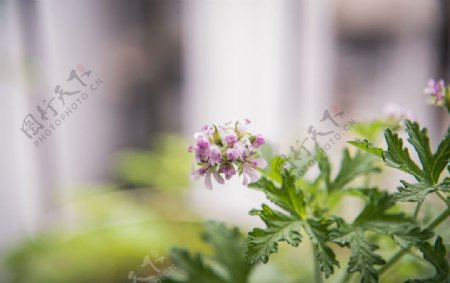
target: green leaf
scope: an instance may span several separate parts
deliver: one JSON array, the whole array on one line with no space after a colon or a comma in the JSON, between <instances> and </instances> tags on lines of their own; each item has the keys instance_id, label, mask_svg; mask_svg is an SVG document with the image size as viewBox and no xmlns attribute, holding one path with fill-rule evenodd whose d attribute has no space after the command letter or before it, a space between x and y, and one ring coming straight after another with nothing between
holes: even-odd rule
<instances>
[{"instance_id":1,"label":"green leaf","mask_svg":"<svg viewBox=\"0 0 450 283\"><path fill-rule=\"evenodd\" d=\"M326 188L330 188L331 186L331 165L327 155L326 154L323 149L321 149L317 148L316 153L318 156L318 164L320 172L321 172L319 178L321 178L325 181Z\"/></svg>"},{"instance_id":2,"label":"green leaf","mask_svg":"<svg viewBox=\"0 0 450 283\"><path fill-rule=\"evenodd\" d=\"M447 132L447 133L443 141L440 143L436 152L434 155L435 164L433 170L432 168L433 175L433 179L437 181L438 180L440 175L445 168L449 164L450 154L450 132Z\"/></svg>"},{"instance_id":3,"label":"green leaf","mask_svg":"<svg viewBox=\"0 0 450 283\"><path fill-rule=\"evenodd\" d=\"M434 235L430 230L423 230L413 221L402 213L393 213L388 211L395 205L392 196L384 192L383 193L372 191L367 204L363 210L358 216L353 223L353 225L360 227L367 231L368 230L391 236L395 242L405 249L413 245L418 241L423 241L428 239Z\"/></svg>"},{"instance_id":4,"label":"green leaf","mask_svg":"<svg viewBox=\"0 0 450 283\"><path fill-rule=\"evenodd\" d=\"M378 271L374 266L386 264L382 257L374 252L379 247L367 240L362 229L356 229L339 218L336 218L337 228L332 232L331 236L334 242L342 246L351 247L351 256L349 261L348 272L352 273L357 272L361 272L361 283L374 283L378 282Z\"/></svg>"},{"instance_id":5,"label":"green leaf","mask_svg":"<svg viewBox=\"0 0 450 283\"><path fill-rule=\"evenodd\" d=\"M395 241L401 248L406 249L410 247L410 246L419 242L425 241L432 237L435 234L429 230L423 230L419 227L413 223L408 224L391 225L384 231L393 237Z\"/></svg>"},{"instance_id":6,"label":"green leaf","mask_svg":"<svg viewBox=\"0 0 450 283\"><path fill-rule=\"evenodd\" d=\"M182 274L182 279L171 275L168 280L164 280L164 282L195 283L246 283L253 265L248 264L244 259L244 254L245 242L241 234L237 228L229 228L223 224L215 222L208 222L205 226L205 231L202 237L204 241L212 247L214 252L213 256L207 257L201 254L191 255L186 249L174 248L171 252L171 260L175 263L177 272ZM218 266L222 272L217 271Z\"/></svg>"},{"instance_id":7,"label":"green leaf","mask_svg":"<svg viewBox=\"0 0 450 283\"><path fill-rule=\"evenodd\" d=\"M267 262L270 254L278 252L278 242L284 241L296 248L303 238L300 233L302 226L302 221L298 219L273 210L268 206L263 204L261 210L253 210L249 213L252 215L257 215L263 220L267 227L266 229L255 228L248 234L246 256L247 261L253 263L260 260L265 263Z\"/></svg>"},{"instance_id":8,"label":"green leaf","mask_svg":"<svg viewBox=\"0 0 450 283\"><path fill-rule=\"evenodd\" d=\"M277 182L281 183L282 179L281 177L281 173L283 170L287 161L286 162L286 157L282 155L278 155L280 156L275 156L270 159L269 166L266 167L262 172L263 175L269 179L273 180ZM268 147L263 147L266 148Z\"/></svg>"},{"instance_id":9,"label":"green leaf","mask_svg":"<svg viewBox=\"0 0 450 283\"><path fill-rule=\"evenodd\" d=\"M372 120L374 121L366 122L359 122L352 126L352 130L361 136L370 140L375 140L378 135L386 128L390 126L396 126L390 122L386 120Z\"/></svg>"},{"instance_id":10,"label":"green leaf","mask_svg":"<svg viewBox=\"0 0 450 283\"><path fill-rule=\"evenodd\" d=\"M404 146L403 141L392 129L385 129L385 137L388 148L381 153L381 149L374 146L366 140L359 140L348 142L359 148L378 156L381 154L386 165L399 169L412 175L419 181L417 184L412 184L402 181L403 186L398 188L399 192L395 196L395 201L410 202L423 202L426 196L437 189L441 190L448 191L448 186L445 181L438 186L437 183L442 172L449 163L450 155L450 131L439 145L435 155L432 152L426 127L421 129L418 123L407 120L405 122L405 129L408 135L408 141L414 148L417 153L421 164L421 168L413 161L406 147Z\"/></svg>"},{"instance_id":11,"label":"green leaf","mask_svg":"<svg viewBox=\"0 0 450 283\"><path fill-rule=\"evenodd\" d=\"M306 232L309 236L317 251L317 259L320 264L320 270L325 273L326 279L334 273L334 265L339 266L339 264L332 249L325 244L329 239L330 230L328 228L334 221L326 220L316 221L311 219L307 219L304 223L304 228Z\"/></svg>"},{"instance_id":12,"label":"green leaf","mask_svg":"<svg viewBox=\"0 0 450 283\"><path fill-rule=\"evenodd\" d=\"M366 154L362 152L358 151L352 159L349 152L346 148L343 152L343 157L341 163L340 170L335 179L331 184L330 190L343 189L345 186L347 184L354 179L359 176L365 175L374 172L379 172L380 170L375 164L375 160L373 156Z\"/></svg>"},{"instance_id":13,"label":"green leaf","mask_svg":"<svg viewBox=\"0 0 450 283\"><path fill-rule=\"evenodd\" d=\"M385 130L385 137L388 147L387 151L384 151L383 156L385 163L389 166L396 168L413 175L416 179L420 181L422 180L427 181L427 178L425 177L423 172L418 166L411 158L407 148L403 146L403 140L394 132L390 129Z\"/></svg>"},{"instance_id":14,"label":"green leaf","mask_svg":"<svg viewBox=\"0 0 450 283\"><path fill-rule=\"evenodd\" d=\"M387 210L391 208L394 204L393 197L386 192L381 192L374 190L369 191L369 197L368 202L364 208L354 221L354 225L362 225L366 224L370 222L383 221L396 221L398 222L405 221L405 216L401 213L389 213Z\"/></svg>"},{"instance_id":15,"label":"green leaf","mask_svg":"<svg viewBox=\"0 0 450 283\"><path fill-rule=\"evenodd\" d=\"M450 282L449 273L449 265L446 259L446 250L441 237L437 237L433 248L429 243L425 242L418 243L417 245L423 254L423 258L430 262L434 267L436 271L434 276L424 279L417 279L407 280L406 283L446 283Z\"/></svg>"},{"instance_id":16,"label":"green leaf","mask_svg":"<svg viewBox=\"0 0 450 283\"><path fill-rule=\"evenodd\" d=\"M303 191L296 188L296 177L286 170L283 169L281 185L277 185L271 180L264 177L249 186L256 188L264 192L269 200L287 213L277 211L264 204L261 210L252 210L249 214L259 216L266 225L266 229L256 228L248 234L247 247L247 260L252 263L258 261L267 262L270 254L278 252L278 243L284 241L296 248L302 240L301 229L305 230L317 249L317 257L320 263L321 269L328 278L334 271L334 265L338 265L333 250L326 245L328 238L328 227L333 222L325 220L320 220L306 219L306 206L304 198Z\"/></svg>"},{"instance_id":17,"label":"green leaf","mask_svg":"<svg viewBox=\"0 0 450 283\"><path fill-rule=\"evenodd\" d=\"M228 271L228 282L246 282L251 269L251 265L245 262L244 258L245 242L238 228L227 228L224 224L215 222L208 222L206 225L206 231L203 235L203 240L214 248L214 254L213 259Z\"/></svg>"},{"instance_id":18,"label":"green leaf","mask_svg":"<svg viewBox=\"0 0 450 283\"><path fill-rule=\"evenodd\" d=\"M433 177L433 173L432 171L435 165L435 160L430 148L430 144L428 136L427 129L426 128L420 129L419 125L415 122L412 122L406 119L405 124L406 128L405 129L409 136L408 141L411 145L413 145L419 157L425 176L430 183L434 183L435 181Z\"/></svg>"},{"instance_id":19,"label":"green leaf","mask_svg":"<svg viewBox=\"0 0 450 283\"><path fill-rule=\"evenodd\" d=\"M422 203L427 195L432 192L435 191L435 188L431 186L427 183L422 183L412 184L408 183L405 181L399 181L404 185L402 186L397 188L399 192L394 194L394 199L395 201L406 202L415 202Z\"/></svg>"},{"instance_id":20,"label":"green leaf","mask_svg":"<svg viewBox=\"0 0 450 283\"><path fill-rule=\"evenodd\" d=\"M171 282L190 283L227 283L228 281L221 277L209 266L205 262L204 258L201 254L191 255L186 249L173 248L171 251L170 257L175 264L178 270L180 270L186 278L181 280L170 277L167 281Z\"/></svg>"},{"instance_id":21,"label":"green leaf","mask_svg":"<svg viewBox=\"0 0 450 283\"><path fill-rule=\"evenodd\" d=\"M355 219L352 224L345 223L342 218L336 218L337 228L331 232L330 238L336 243L342 246L350 247L352 251L352 255L349 262L349 272L353 272L357 271L361 272L362 282L378 282L378 272L374 265L381 265L385 263L383 259L374 252L378 247L365 237L366 232L370 231L379 234L391 236L398 245L404 249L406 249L420 241L425 241L434 235L430 230L423 230L413 221L402 213L395 213L391 211L395 203L394 202L392 196L385 192L380 192L376 190L367 190L368 200L366 206Z\"/></svg>"},{"instance_id":22,"label":"green leaf","mask_svg":"<svg viewBox=\"0 0 450 283\"><path fill-rule=\"evenodd\" d=\"M375 146L367 140L366 139L362 140L361 139L357 139L353 141L348 141L349 144L351 144L356 147L374 155L380 158L383 158L383 151L382 149Z\"/></svg>"},{"instance_id":23,"label":"green leaf","mask_svg":"<svg viewBox=\"0 0 450 283\"><path fill-rule=\"evenodd\" d=\"M438 188L443 191L446 192L450 192L450 178L448 177L446 177L441 184L440 184Z\"/></svg>"},{"instance_id":24,"label":"green leaf","mask_svg":"<svg viewBox=\"0 0 450 283\"><path fill-rule=\"evenodd\" d=\"M305 217L306 214L305 205L303 198L303 193L301 190L297 190L295 186L295 178L288 170L283 170L282 175L282 182L281 187L277 187L272 181L265 177L261 178L256 182L250 184L249 187L258 189L264 192L269 200L286 211L301 218Z\"/></svg>"}]
</instances>

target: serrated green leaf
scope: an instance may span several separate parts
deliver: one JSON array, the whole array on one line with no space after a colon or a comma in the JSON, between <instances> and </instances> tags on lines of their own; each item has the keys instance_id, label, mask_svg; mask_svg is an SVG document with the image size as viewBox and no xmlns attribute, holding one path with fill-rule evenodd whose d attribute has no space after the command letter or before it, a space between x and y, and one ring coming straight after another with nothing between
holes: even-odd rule
<instances>
[{"instance_id":1,"label":"serrated green leaf","mask_svg":"<svg viewBox=\"0 0 450 283\"><path fill-rule=\"evenodd\" d=\"M390 126L391 126L392 123L388 123L388 121L384 120L372 120L374 121L366 122L359 122L352 126L352 130L361 136L370 140L375 140L378 135L386 128Z\"/></svg>"},{"instance_id":2,"label":"serrated green leaf","mask_svg":"<svg viewBox=\"0 0 450 283\"><path fill-rule=\"evenodd\" d=\"M311 219L307 219L304 223L304 228L306 232L309 236L317 251L317 259L320 264L320 270L325 273L326 279L334 273L334 264L339 268L339 264L332 249L325 244L329 239L330 232L328 228L333 222L329 220L325 220L317 221Z\"/></svg>"},{"instance_id":3,"label":"serrated green leaf","mask_svg":"<svg viewBox=\"0 0 450 283\"><path fill-rule=\"evenodd\" d=\"M403 181L399 181L404 185L397 188L398 192L394 194L394 199L395 201L406 202L417 202L422 203L427 195L432 192L435 191L435 188L431 186L427 183L420 183L414 184L406 183L408 182L401 180Z\"/></svg>"},{"instance_id":4,"label":"serrated green leaf","mask_svg":"<svg viewBox=\"0 0 450 283\"><path fill-rule=\"evenodd\" d=\"M204 258L201 254L191 255L186 249L172 248L170 256L176 266L178 271L182 272L186 279L180 279L170 278L166 281L178 282L183 283L228 283L225 279L221 277L209 266L205 262Z\"/></svg>"},{"instance_id":5,"label":"serrated green leaf","mask_svg":"<svg viewBox=\"0 0 450 283\"><path fill-rule=\"evenodd\" d=\"M318 160L318 164L320 172L319 178L321 178L325 183L326 188L330 188L331 186L331 165L327 155L326 154L323 150L324 149L318 149L317 148L316 153L319 157Z\"/></svg>"},{"instance_id":6,"label":"serrated green leaf","mask_svg":"<svg viewBox=\"0 0 450 283\"><path fill-rule=\"evenodd\" d=\"M337 218L336 222L338 226L333 232L331 236L336 243L342 246L346 246L351 248L351 256L349 262L348 272L352 273L357 272L361 272L361 283L378 283L378 272L375 268L376 265L381 265L385 264L384 258L374 252L379 247L376 245L371 243L365 236L363 230L359 229L355 229L350 225L346 224L342 219Z\"/></svg>"},{"instance_id":7,"label":"serrated green leaf","mask_svg":"<svg viewBox=\"0 0 450 283\"><path fill-rule=\"evenodd\" d=\"M423 258L430 262L434 267L436 271L434 276L424 279L414 279L408 280L404 283L446 283L450 282L449 273L449 265L446 258L446 250L441 237L437 237L433 248L429 243L425 242L418 243L417 245L423 254Z\"/></svg>"},{"instance_id":8,"label":"serrated green leaf","mask_svg":"<svg viewBox=\"0 0 450 283\"><path fill-rule=\"evenodd\" d=\"M428 239L434 235L430 230L423 230L413 221L402 213L393 213L388 211L394 204L392 196L386 193L372 192L367 205L354 221L353 225L358 226L364 229L391 236L395 242L405 249L413 245L418 241L423 241Z\"/></svg>"},{"instance_id":9,"label":"serrated green leaf","mask_svg":"<svg viewBox=\"0 0 450 283\"><path fill-rule=\"evenodd\" d=\"M439 186L439 190L441 190L445 192L450 192L450 178L448 177L447 176Z\"/></svg>"},{"instance_id":10,"label":"serrated green leaf","mask_svg":"<svg viewBox=\"0 0 450 283\"><path fill-rule=\"evenodd\" d=\"M373 156L366 154L362 152L358 151L352 159L349 152L346 148L343 152L343 157L341 163L340 170L335 179L331 184L330 190L339 190L344 188L346 184L347 184L354 179L359 176L364 175L375 172L379 172L380 170L375 164L375 160Z\"/></svg>"},{"instance_id":11,"label":"serrated green leaf","mask_svg":"<svg viewBox=\"0 0 450 283\"><path fill-rule=\"evenodd\" d=\"M447 132L447 133L444 139L440 143L436 152L434 155L435 164L433 170L432 168L433 175L433 179L437 181L438 180L440 175L445 168L449 164L450 154L450 132Z\"/></svg>"},{"instance_id":12,"label":"serrated green leaf","mask_svg":"<svg viewBox=\"0 0 450 283\"><path fill-rule=\"evenodd\" d=\"M297 190L295 186L295 178L288 170L283 170L282 175L282 182L280 187L277 187L272 181L265 177L261 178L256 182L250 184L249 187L258 189L262 191L266 194L267 198L275 204L291 214L302 218L306 215L305 204L303 198L303 193L301 190Z\"/></svg>"},{"instance_id":13,"label":"serrated green leaf","mask_svg":"<svg viewBox=\"0 0 450 283\"><path fill-rule=\"evenodd\" d=\"M423 230L415 224L411 223L412 224L404 224L396 226L395 225L389 226L390 230L386 230L386 233L391 235L395 241L401 248L406 249L410 247L410 246L419 242L425 241L432 237L435 234L429 230Z\"/></svg>"},{"instance_id":14,"label":"serrated green leaf","mask_svg":"<svg viewBox=\"0 0 450 283\"><path fill-rule=\"evenodd\" d=\"M419 125L415 122L407 120L405 122L405 131L409 134L408 142L413 145L419 157L423 170L426 179L431 183L435 183L434 176L433 171L432 171L435 166L435 162L434 157L431 151L427 130L426 128L420 129Z\"/></svg>"},{"instance_id":15,"label":"serrated green leaf","mask_svg":"<svg viewBox=\"0 0 450 283\"><path fill-rule=\"evenodd\" d=\"M170 257L176 266L176 271L182 275L181 279L174 276L171 276L163 282L196 283L246 283L253 266L244 261L244 253L245 243L243 238L237 228L230 228L221 223L213 222L208 222L205 226L205 230L202 236L203 240L213 248L214 256L208 257L201 254L191 255L187 250L178 248L172 248ZM217 272L213 265L221 268L222 272Z\"/></svg>"},{"instance_id":16,"label":"serrated green leaf","mask_svg":"<svg viewBox=\"0 0 450 283\"><path fill-rule=\"evenodd\" d=\"M356 218L353 223L355 225L361 225L370 221L374 221L378 220L382 218L388 217L387 213L386 211L394 205L393 201L392 196L385 192L381 192L374 190L369 191L369 196L367 204L361 212ZM390 214L389 216L391 219L395 219L400 221L404 219L403 214Z\"/></svg>"},{"instance_id":17,"label":"serrated green leaf","mask_svg":"<svg viewBox=\"0 0 450 283\"><path fill-rule=\"evenodd\" d=\"M409 152L407 148L403 146L403 140L394 132L390 129L385 130L385 137L388 147L387 151L384 151L383 156L385 163L389 166L399 169L412 175L418 180L428 181L427 179L422 171L414 161L410 158Z\"/></svg>"},{"instance_id":18,"label":"serrated green leaf","mask_svg":"<svg viewBox=\"0 0 450 283\"><path fill-rule=\"evenodd\" d=\"M357 139L353 141L348 141L349 144L351 144L356 147L374 155L380 158L383 158L383 151L382 149L375 146L367 140L366 139L362 140L361 139Z\"/></svg>"},{"instance_id":19,"label":"serrated green leaf","mask_svg":"<svg viewBox=\"0 0 450 283\"><path fill-rule=\"evenodd\" d=\"M227 282L246 282L252 266L244 260L245 241L244 241L238 228L227 228L224 224L210 221L206 225L206 230L202 237L204 241L214 248L214 254L211 258L223 267L228 271Z\"/></svg>"},{"instance_id":20,"label":"serrated green leaf","mask_svg":"<svg viewBox=\"0 0 450 283\"><path fill-rule=\"evenodd\" d=\"M282 242L284 241L296 248L301 241L302 237L300 232L302 227L302 221L298 219L273 210L267 205L263 204L261 210L253 210L249 213L252 215L257 215L263 220L267 227L264 229L256 228L248 234L247 242L246 259L251 263L261 260L264 264L268 261L269 255L278 251L278 242Z\"/></svg>"},{"instance_id":21,"label":"serrated green leaf","mask_svg":"<svg viewBox=\"0 0 450 283\"><path fill-rule=\"evenodd\" d=\"M353 272L357 271L361 272L362 283L369 282L378 282L378 272L374 265L381 265L385 263L383 259L374 252L378 247L370 242L366 237L365 233L368 231L391 236L397 244L406 249L420 241L424 241L432 237L433 233L428 230L423 230L413 221L402 213L398 213L390 212L395 203L394 202L392 196L385 192L380 192L376 190L367 190L368 200L365 207L355 219L352 224L348 224L340 218L336 218L337 229L333 230L330 236L334 242L342 246L350 247L352 251L352 255L349 262L349 272Z\"/></svg>"}]
</instances>

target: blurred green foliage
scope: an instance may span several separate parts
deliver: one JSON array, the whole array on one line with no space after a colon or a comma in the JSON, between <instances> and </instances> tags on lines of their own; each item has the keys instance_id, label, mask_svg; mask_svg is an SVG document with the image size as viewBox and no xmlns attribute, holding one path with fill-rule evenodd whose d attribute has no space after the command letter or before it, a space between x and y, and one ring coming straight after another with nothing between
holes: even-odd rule
<instances>
[{"instance_id":1,"label":"blurred green foliage","mask_svg":"<svg viewBox=\"0 0 450 283\"><path fill-rule=\"evenodd\" d=\"M161 190L165 192L180 192L186 189L190 185L189 177L191 168L190 164L192 159L187 150L187 143L181 137L174 135L165 135L156 139L152 150L141 150L133 149L127 150L119 154L118 160L117 173L120 180L125 183L134 186L147 186L157 190Z\"/></svg>"},{"instance_id":2,"label":"blurred green foliage","mask_svg":"<svg viewBox=\"0 0 450 283\"><path fill-rule=\"evenodd\" d=\"M201 228L200 219L185 202L181 195L172 192L181 192L189 187L190 159L186 150L186 145L181 137L168 135L158 138L151 150L135 150L131 149L119 154L117 162L117 172L120 182L134 186L134 190L120 190L117 185L73 188L75 195L70 199L64 201L53 214L56 220L65 219L64 223L48 223L50 228L31 239L25 239L9 250L4 263L7 283L112 283L133 282L127 277L131 271L143 276L162 276L150 267L141 267L144 257L149 254L158 254L165 257L164 261L157 264L157 269L162 270L169 264L168 252L171 246L178 245L188 246L197 250L205 250L205 245L197 238Z\"/></svg>"},{"instance_id":3,"label":"blurred green foliage","mask_svg":"<svg viewBox=\"0 0 450 283\"><path fill-rule=\"evenodd\" d=\"M191 219L196 219L195 215L177 199L159 196L142 190L138 192L132 191L106 191L79 198L66 207L73 213L74 221L69 229L64 225L57 226L51 231L42 234L36 238L27 240L12 251L6 263L11 277L9 283L46 283L113 282L131 282L127 277L130 271L158 276L152 269L140 267L145 255L152 253L156 253L162 256L167 255L171 246L183 243L197 249L204 250L204 245L196 239L202 225ZM168 259L157 266L162 269L170 263ZM154 203L166 203L167 206L154 206Z\"/></svg>"}]
</instances>

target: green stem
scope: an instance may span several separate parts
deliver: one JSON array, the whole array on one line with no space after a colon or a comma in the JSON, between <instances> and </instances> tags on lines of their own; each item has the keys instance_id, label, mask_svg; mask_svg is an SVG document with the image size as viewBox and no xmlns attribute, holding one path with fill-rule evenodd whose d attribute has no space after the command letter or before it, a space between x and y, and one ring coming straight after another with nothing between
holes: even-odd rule
<instances>
[{"instance_id":1,"label":"green stem","mask_svg":"<svg viewBox=\"0 0 450 283\"><path fill-rule=\"evenodd\" d=\"M379 273L380 275L384 272L392 265L402 257L408 252L409 252L409 249L405 250L401 249L403 250L399 250L392 258L391 257L385 265L380 268ZM418 202L413 215L413 219L416 220L422 204L421 202Z\"/></svg>"},{"instance_id":2,"label":"green stem","mask_svg":"<svg viewBox=\"0 0 450 283\"><path fill-rule=\"evenodd\" d=\"M421 208L422 203L420 202L418 202L416 208L414 212L413 219L416 220L418 216L420 208Z\"/></svg>"},{"instance_id":3,"label":"green stem","mask_svg":"<svg viewBox=\"0 0 450 283\"><path fill-rule=\"evenodd\" d=\"M399 250L393 257L389 259L387 263L379 269L379 274L380 276L387 270L395 263L400 259L407 253L409 249L405 250L401 249L403 250Z\"/></svg>"},{"instance_id":4,"label":"green stem","mask_svg":"<svg viewBox=\"0 0 450 283\"><path fill-rule=\"evenodd\" d=\"M433 229L444 221L450 214L450 206L444 210L425 226L425 229L429 229L431 230ZM380 276L407 253L409 249L404 250L402 249L397 252L386 264L379 269L379 274Z\"/></svg>"},{"instance_id":5,"label":"green stem","mask_svg":"<svg viewBox=\"0 0 450 283\"><path fill-rule=\"evenodd\" d=\"M446 200L444 196L442 196L442 195L439 191L435 191L435 192L442 201L448 206L450 206L450 203Z\"/></svg>"},{"instance_id":6,"label":"green stem","mask_svg":"<svg viewBox=\"0 0 450 283\"><path fill-rule=\"evenodd\" d=\"M317 256L317 249L314 244L312 244L313 248L313 256L314 268L314 272L315 282L318 283L322 283L322 277L320 269L319 263L316 256Z\"/></svg>"},{"instance_id":7,"label":"green stem","mask_svg":"<svg viewBox=\"0 0 450 283\"><path fill-rule=\"evenodd\" d=\"M433 229L445 220L450 214L450 206L449 206L438 215L430 222L425 226L425 229L429 229L431 230Z\"/></svg>"},{"instance_id":8,"label":"green stem","mask_svg":"<svg viewBox=\"0 0 450 283\"><path fill-rule=\"evenodd\" d=\"M349 271L347 270L346 270L344 275L340 281L342 283L347 283L351 282L351 277L352 277L354 273L347 272Z\"/></svg>"}]
</instances>

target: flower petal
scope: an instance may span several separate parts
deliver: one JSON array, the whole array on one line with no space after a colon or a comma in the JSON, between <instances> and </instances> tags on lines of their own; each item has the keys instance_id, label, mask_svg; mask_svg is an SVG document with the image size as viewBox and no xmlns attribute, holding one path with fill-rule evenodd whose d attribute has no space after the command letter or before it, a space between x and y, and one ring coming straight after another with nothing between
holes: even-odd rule
<instances>
[{"instance_id":1,"label":"flower petal","mask_svg":"<svg viewBox=\"0 0 450 283\"><path fill-rule=\"evenodd\" d=\"M212 173L217 182L221 184L224 184L225 181L224 180L220 175L221 174L217 173L214 169L212 169Z\"/></svg>"},{"instance_id":2,"label":"flower petal","mask_svg":"<svg viewBox=\"0 0 450 283\"><path fill-rule=\"evenodd\" d=\"M248 158L247 161L254 166L258 168L263 169L267 166L267 164L266 160L259 158Z\"/></svg>"},{"instance_id":3,"label":"flower petal","mask_svg":"<svg viewBox=\"0 0 450 283\"><path fill-rule=\"evenodd\" d=\"M211 171L209 171L206 173L205 180L205 187L210 190L212 190L213 186L212 188L211 175Z\"/></svg>"},{"instance_id":4,"label":"flower petal","mask_svg":"<svg viewBox=\"0 0 450 283\"><path fill-rule=\"evenodd\" d=\"M244 177L245 179L245 175L247 175L249 176L251 181L254 182L258 180L260 176L258 172L250 165L246 163L244 163L243 167L243 171Z\"/></svg>"},{"instance_id":5,"label":"flower petal","mask_svg":"<svg viewBox=\"0 0 450 283\"><path fill-rule=\"evenodd\" d=\"M191 181L195 181L199 179L201 175L201 173L200 173L202 169L201 167L200 169L198 169L192 172L191 177L190 176Z\"/></svg>"}]
</instances>

